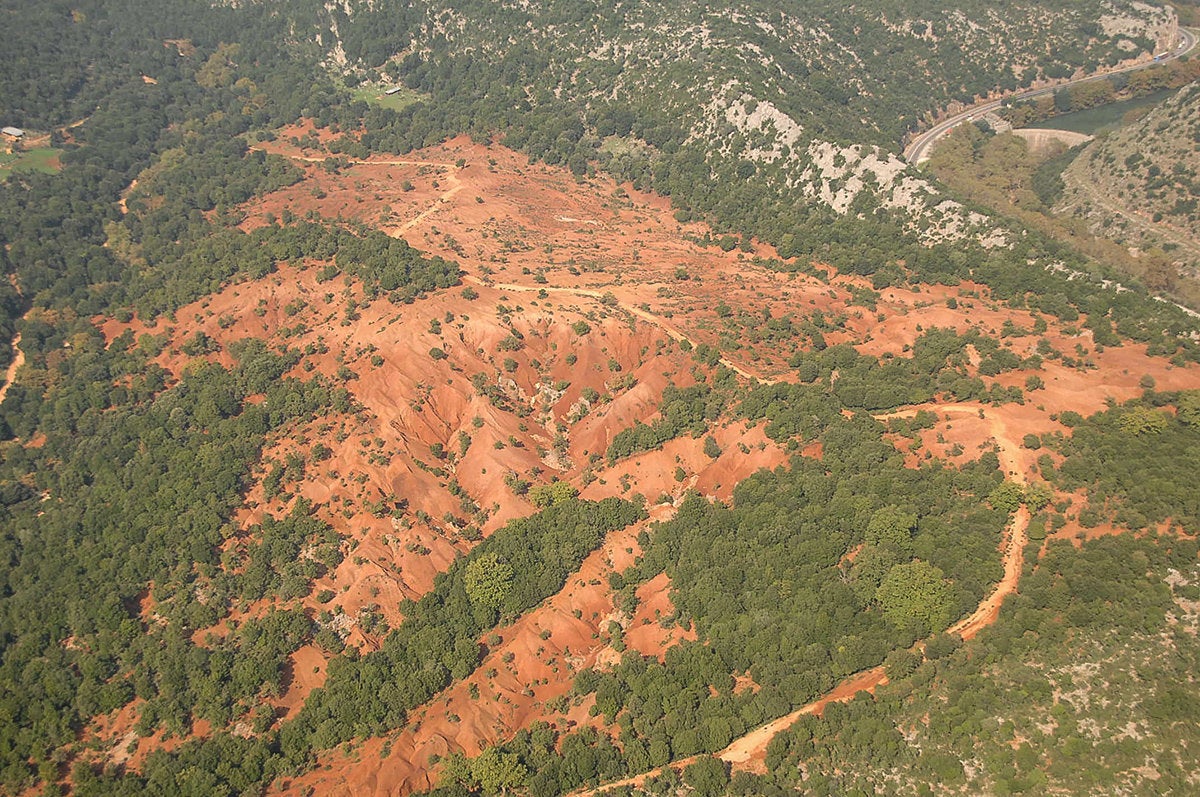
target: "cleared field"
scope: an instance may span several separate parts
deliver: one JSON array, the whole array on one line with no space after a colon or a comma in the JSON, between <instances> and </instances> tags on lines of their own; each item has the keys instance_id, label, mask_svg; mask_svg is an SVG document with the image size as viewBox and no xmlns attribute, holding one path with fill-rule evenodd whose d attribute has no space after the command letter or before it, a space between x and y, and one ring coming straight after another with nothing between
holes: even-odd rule
<instances>
[{"instance_id":1,"label":"cleared field","mask_svg":"<svg viewBox=\"0 0 1200 797\"><path fill-rule=\"evenodd\" d=\"M37 148L24 152L0 155L0 180L5 179L12 173L36 171L46 173L55 173L61 170L60 157L63 151L53 148Z\"/></svg>"},{"instance_id":2,"label":"cleared field","mask_svg":"<svg viewBox=\"0 0 1200 797\"><path fill-rule=\"evenodd\" d=\"M397 87L386 85L364 85L351 89L351 92L356 99L364 101L370 104L398 111L422 99L426 96L420 92L400 86L400 91L390 95L384 92Z\"/></svg>"}]
</instances>

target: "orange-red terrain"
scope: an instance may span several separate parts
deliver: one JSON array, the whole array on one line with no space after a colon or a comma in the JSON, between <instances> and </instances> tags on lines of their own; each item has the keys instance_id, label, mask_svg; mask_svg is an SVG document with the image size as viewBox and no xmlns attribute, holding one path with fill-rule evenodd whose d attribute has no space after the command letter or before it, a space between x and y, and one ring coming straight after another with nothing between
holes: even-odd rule
<instances>
[{"instance_id":1,"label":"orange-red terrain","mask_svg":"<svg viewBox=\"0 0 1200 797\"><path fill-rule=\"evenodd\" d=\"M757 427L726 417L711 430L723 453L714 460L688 435L610 466L603 455L614 436L637 421L653 422L665 387L690 385L713 371L693 358L692 346L721 344L722 362L746 379L789 380L788 358L798 343L760 334L767 317L846 316L828 343L854 342L864 353L901 355L924 328L950 327L999 335L1005 320L1029 331L1036 317L990 301L982 285L884 290L874 312L850 303L863 280L827 270L829 280L772 272L755 260L776 257L766 244L729 252L705 243L706 226L675 221L668 201L595 177L581 180L496 145L484 147L462 138L406 156L352 162L291 143L309 130L296 127L262 147L295 160L306 179L243 207L245 230L291 214L366 223L462 265L463 284L404 305L366 297L353 279L318 280L319 263L291 263L260 280L238 282L152 326L103 322L110 339L128 328L170 338L159 361L177 375L193 365L182 344L201 330L224 348L205 357L229 364L228 344L247 336L306 351L294 375L322 374L348 390L355 404L346 412L287 430L268 445L237 521L245 536L262 517L282 515L302 497L345 538L343 563L318 581L302 604L314 618L326 611L343 641L369 651L387 632L367 620L380 616L392 628L402 622L401 601L418 598L475 539L534 509L515 486L567 480L586 498L644 495L653 521L671 516L674 504L689 490L728 501L737 482L760 468L785 465L788 455ZM691 633L662 621L673 612L665 576L645 584L632 617L616 609L606 575L633 562L642 524L612 534L557 594L497 634L480 669L415 711L407 728L322 757L317 770L276 786L295 794L405 794L436 782L430 758L457 751L474 754L540 719L565 727L592 722L587 703L567 699L575 672L617 660L608 628L616 621L629 648L656 656ZM1019 446L1025 432L1067 431L1050 417L1068 408L1086 414L1140 394L1139 380L1148 373L1164 391L1200 385L1197 368L1177 368L1134 345L1096 350L1088 332L1047 319L1047 332L1007 336L1002 343L1024 358L1043 339L1088 367L1047 360L1039 374L1046 387L1028 393L1024 407L930 406L940 421L921 434L919 451L960 461L994 449L1014 480L1036 480L1036 453ZM292 716L323 679L329 654L310 644L293 654L286 690L268 700L280 718ZM90 733L114 760L136 764L163 740L130 736L136 708L97 720ZM303 474L268 498L261 479L291 454L307 460ZM234 617L195 634L198 643L273 604L237 606ZM999 376L1004 385L1023 385L1029 371ZM318 444L328 447L329 457L314 463L309 455Z\"/></svg>"}]
</instances>

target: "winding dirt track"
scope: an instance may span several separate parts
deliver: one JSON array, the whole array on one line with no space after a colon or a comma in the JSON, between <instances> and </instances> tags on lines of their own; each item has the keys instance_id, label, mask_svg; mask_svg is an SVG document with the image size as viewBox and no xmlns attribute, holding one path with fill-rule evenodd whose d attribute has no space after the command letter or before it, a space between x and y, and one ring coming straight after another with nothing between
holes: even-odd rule
<instances>
[{"instance_id":1,"label":"winding dirt track","mask_svg":"<svg viewBox=\"0 0 1200 797\"><path fill-rule=\"evenodd\" d=\"M20 332L16 333L11 342L11 346L14 353L13 359L6 371L4 378L4 384L0 386L0 403L3 402L15 378L17 371L25 363L25 356L23 352L19 347L21 337Z\"/></svg>"},{"instance_id":2,"label":"winding dirt track","mask_svg":"<svg viewBox=\"0 0 1200 797\"><path fill-rule=\"evenodd\" d=\"M349 165L373 165L426 166L446 170L446 176L451 185L427 208L394 230L394 235L404 233L420 224L450 202L463 188L457 173L460 168L455 164L442 162L417 160L343 159L335 155L305 156L291 154L285 156L295 161L307 163L322 163L331 159L338 159ZM598 299L605 295L602 291L579 288L522 285L505 283L501 284L488 282L468 274L463 280L473 284L505 291L534 293L544 290L549 293L562 293ZM660 328L673 339L696 345L684 333L666 323L659 317L636 306L621 306L624 310L641 319ZM753 373L722 356L719 362L744 378L766 384L775 384L778 380L768 379Z\"/></svg>"},{"instance_id":3,"label":"winding dirt track","mask_svg":"<svg viewBox=\"0 0 1200 797\"><path fill-rule=\"evenodd\" d=\"M879 666L849 676L826 694L789 714L758 727L733 742L716 756L741 770L760 767L770 741L780 732L788 728L804 715L819 714L831 703L847 702L863 691L871 692L888 681L883 667ZM1004 574L997 586L971 613L946 630L967 640L995 621L1005 598L1016 591L1024 561L1023 557L1029 514L1023 506L1013 517L1006 534L1003 558ZM880 420L913 416L922 409L944 415L982 415L990 424L992 435L1000 449L998 456L1006 476L1020 485L1025 483L1018 453L1019 445L1012 437L1003 419L983 405L969 403L945 405L935 404L909 408L874 416ZM619 786L637 786L668 768L679 770L696 760L695 756L626 779L572 793L572 797L588 797Z\"/></svg>"},{"instance_id":4,"label":"winding dirt track","mask_svg":"<svg viewBox=\"0 0 1200 797\"><path fill-rule=\"evenodd\" d=\"M758 727L734 741L717 755L738 769L760 768L769 743L778 733L788 728L804 715L820 714L828 704L849 701L862 691L872 692L887 681L884 667L878 666L849 676L824 695L789 714ZM993 591L968 615L947 630L968 640L994 621L1005 598L1016 590L1023 565L1023 553L1029 516L1023 506L1014 516L1007 532L1003 557L1004 575ZM976 415L985 418L1000 449L998 456L1007 476L1020 484L1025 484L1018 454L1019 445L1010 435L1002 418L983 405L971 403L944 405L936 404L917 406L875 416L881 420L896 417L911 417L923 409L941 414ZM388 165L430 166L446 170L451 186L436 199L432 205L397 229L397 233L408 231L450 202L463 187L454 164L426 161L373 160L349 162ZM600 299L605 293L595 289L492 283L467 274L463 281L502 291L535 293L541 291ZM695 761L697 757L690 757L644 773L596 788L574 791L571 797L588 797L608 789L629 785L636 786L669 768L680 769ZM657 316L639 307L621 305L624 310L661 329L673 339L694 344L686 335ZM746 379L773 385L779 380L764 379L722 356L720 362ZM289 156L295 161L322 162L330 157Z\"/></svg>"},{"instance_id":5,"label":"winding dirt track","mask_svg":"<svg viewBox=\"0 0 1200 797\"><path fill-rule=\"evenodd\" d=\"M1083 193L1082 200L1068 203L1062 205L1062 212L1067 213L1085 202L1091 202L1108 212L1122 218L1143 233L1163 238L1176 246L1184 249L1194 256L1200 257L1200 243L1185 231L1177 228L1163 221L1155 222L1147 218L1140 212L1123 204L1120 193L1112 194L1105 193L1095 184L1068 169L1062 172L1062 178L1067 188Z\"/></svg>"},{"instance_id":6,"label":"winding dirt track","mask_svg":"<svg viewBox=\"0 0 1200 797\"><path fill-rule=\"evenodd\" d=\"M449 203L454 196L462 190L463 186L457 174L459 167L455 164L440 162L405 159L391 160L372 159L366 160L344 159L337 155L307 156L291 154L283 156L295 161L309 163L322 163L331 159L339 160L349 165L427 166L446 170L446 176L451 185L449 189L441 194L430 206L398 228L397 232L406 232L424 221L444 205Z\"/></svg>"},{"instance_id":7,"label":"winding dirt track","mask_svg":"<svg viewBox=\"0 0 1200 797\"><path fill-rule=\"evenodd\" d=\"M543 286L530 286L507 283L489 283L467 274L464 281L502 291L519 292L532 292L545 291L549 293L561 293L598 299L603 296L604 292L592 289ZM663 319L639 307L621 305L622 309L663 330L668 336L677 341L685 341L694 346L696 344L682 332L666 323ZM778 380L766 378L751 372L722 356L719 362L744 378L764 384L776 384Z\"/></svg>"}]
</instances>

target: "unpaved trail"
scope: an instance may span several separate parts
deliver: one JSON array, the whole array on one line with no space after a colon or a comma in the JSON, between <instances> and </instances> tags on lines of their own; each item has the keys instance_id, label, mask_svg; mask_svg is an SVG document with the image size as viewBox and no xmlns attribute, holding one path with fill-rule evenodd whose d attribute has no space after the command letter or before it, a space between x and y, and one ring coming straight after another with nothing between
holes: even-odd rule
<instances>
[{"instance_id":1,"label":"unpaved trail","mask_svg":"<svg viewBox=\"0 0 1200 797\"><path fill-rule=\"evenodd\" d=\"M1065 202L1055 208L1055 213L1066 214L1082 204L1081 199L1093 203L1106 211L1119 217L1149 236L1157 236L1191 253L1192 257L1200 257L1200 243L1185 230L1181 230L1164 222L1154 222L1142 213L1126 206L1119 200L1120 194L1106 194L1094 183L1076 174L1074 170L1064 170L1062 178L1068 190L1077 191L1075 201Z\"/></svg>"},{"instance_id":2,"label":"unpaved trail","mask_svg":"<svg viewBox=\"0 0 1200 797\"><path fill-rule=\"evenodd\" d=\"M118 202L118 207L122 215L128 214L127 199L137 187L139 183L138 179L134 178L124 191L121 192Z\"/></svg>"},{"instance_id":3,"label":"unpaved trail","mask_svg":"<svg viewBox=\"0 0 1200 797\"><path fill-rule=\"evenodd\" d=\"M604 292L594 289L542 286L531 286L507 283L490 283L468 274L463 281L498 290L513 292L532 292L545 291L549 293L562 293L599 299L605 296ZM694 347L696 344L681 331L665 322L662 318L639 307L620 304L622 309L663 330L668 336L677 341L685 341ZM776 384L779 380L770 378L751 372L722 356L719 362L744 378L768 385Z\"/></svg>"},{"instance_id":4,"label":"unpaved trail","mask_svg":"<svg viewBox=\"0 0 1200 797\"><path fill-rule=\"evenodd\" d=\"M393 230L393 236L407 232L422 223L449 203L464 187L457 173L461 167L454 163L408 159L388 160L377 159L357 160L344 159L335 155L309 156L286 154L290 160L307 163L322 163L331 159L337 159L348 166L361 164L366 165L424 166L443 169L450 186L428 208ZM481 286L514 292L537 292L542 290L599 299L605 294L601 291L592 289L489 283L469 274L463 280ZM686 341L695 347L695 342L654 314L639 307L621 305L624 310L660 328L676 341ZM777 379L768 378L752 372L722 356L719 362L744 378L769 385L779 383ZM573 220L562 216L562 220Z\"/></svg>"},{"instance_id":5,"label":"unpaved trail","mask_svg":"<svg viewBox=\"0 0 1200 797\"><path fill-rule=\"evenodd\" d=\"M396 229L397 233L406 232L424 221L431 215L436 212L462 190L463 186L457 174L460 168L457 164L441 162L405 159L370 159L366 160L352 159L345 159L338 155L308 156L289 154L283 156L292 160L307 163L321 163L334 159L348 166L360 165L423 166L444 169L446 178L451 184L448 190L439 195L432 205Z\"/></svg>"},{"instance_id":6,"label":"unpaved trail","mask_svg":"<svg viewBox=\"0 0 1200 797\"><path fill-rule=\"evenodd\" d=\"M736 768L745 769L750 762L759 761L765 756L767 746L776 734L788 728L803 715L820 714L829 704L849 701L862 691L873 692L876 687L888 681L882 665L853 675L842 681L833 689L816 700L785 716L757 728L736 740L718 754L719 758L730 763Z\"/></svg>"},{"instance_id":7,"label":"unpaved trail","mask_svg":"<svg viewBox=\"0 0 1200 797\"><path fill-rule=\"evenodd\" d=\"M18 369L22 367L25 361L25 357L23 352L19 347L21 339L21 334L17 332L10 343L14 353L13 359L6 371L4 378L4 383L0 388L0 403L3 402L14 380Z\"/></svg>"},{"instance_id":8,"label":"unpaved trail","mask_svg":"<svg viewBox=\"0 0 1200 797\"><path fill-rule=\"evenodd\" d=\"M451 187L440 195L434 203L412 219L406 222L398 228L398 232L406 232L424 221L431 215L436 212L444 205L448 204L455 195L460 192L463 186L456 173L457 169L455 168L447 173L447 179L452 183Z\"/></svg>"},{"instance_id":9,"label":"unpaved trail","mask_svg":"<svg viewBox=\"0 0 1200 797\"><path fill-rule=\"evenodd\" d=\"M758 727L736 740L716 755L738 770L761 769L769 743L780 732L788 728L804 715L819 714L831 703L847 702L863 691L871 692L888 681L883 666L878 666L850 676L819 698L789 714ZM1028 511L1023 507L1014 514L1006 534L1003 557L1004 575L993 591L982 601L971 614L952 625L947 631L968 640L995 621L1005 598L1016 591L1024 561L1023 556L1029 517ZM1018 444L1011 436L1004 420L991 408L973 404L923 405L874 416L879 420L914 416L921 409L941 414L978 415L982 412L1000 449L998 457L1007 476L1019 484L1025 484ZM633 777L573 793L572 797L588 797L619 786L637 786L669 768L679 770L697 759L692 756Z\"/></svg>"},{"instance_id":10,"label":"unpaved trail","mask_svg":"<svg viewBox=\"0 0 1200 797\"><path fill-rule=\"evenodd\" d=\"M306 156L291 154L281 155L292 160L310 163L323 163L329 160L337 160L341 163L348 166L359 165L387 165L426 166L446 169L450 171L458 171L456 164L437 161L432 161L405 159L351 159L338 155Z\"/></svg>"},{"instance_id":11,"label":"unpaved trail","mask_svg":"<svg viewBox=\"0 0 1200 797\"><path fill-rule=\"evenodd\" d=\"M951 626L946 632L960 635L964 640L973 638L983 628L995 621L1005 598L1016 591L1024 562L1024 548L1027 541L1026 533L1030 517L1027 509L1023 505L1014 515L1007 534L1006 547L1003 558L1004 574L992 593L987 596L971 614ZM890 418L914 417L921 410L947 415L982 415L988 421L992 435L1001 450L997 454L1006 477L1025 487L1026 480L1020 455L1020 445L1010 432L1004 418L990 408L974 403L952 405L926 405L874 416L881 421Z\"/></svg>"}]
</instances>

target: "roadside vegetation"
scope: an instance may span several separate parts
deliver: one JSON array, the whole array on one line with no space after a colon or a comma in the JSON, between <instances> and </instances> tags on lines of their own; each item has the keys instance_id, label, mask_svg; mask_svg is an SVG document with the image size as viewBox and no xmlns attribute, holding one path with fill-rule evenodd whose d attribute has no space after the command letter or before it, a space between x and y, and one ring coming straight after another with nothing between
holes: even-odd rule
<instances>
[{"instance_id":1,"label":"roadside vegetation","mask_svg":"<svg viewBox=\"0 0 1200 797\"><path fill-rule=\"evenodd\" d=\"M1056 91L1052 94L1020 102L1002 111L1001 115L1015 127L1056 126L1039 124L1061 116L1111 106L1181 88L1200 78L1200 61L1195 56L1126 73L1119 73L1103 79L1090 81Z\"/></svg>"}]
</instances>

